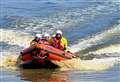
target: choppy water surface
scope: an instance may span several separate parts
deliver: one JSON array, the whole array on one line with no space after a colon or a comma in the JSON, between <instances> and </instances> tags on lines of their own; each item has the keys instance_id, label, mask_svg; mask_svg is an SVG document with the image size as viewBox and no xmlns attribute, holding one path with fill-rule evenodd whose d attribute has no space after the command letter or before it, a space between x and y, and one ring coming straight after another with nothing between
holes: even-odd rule
<instances>
[{"instance_id":1,"label":"choppy water surface","mask_svg":"<svg viewBox=\"0 0 120 82\"><path fill-rule=\"evenodd\" d=\"M97 0L99 1L94 0L88 1L90 0L28 0L30 1L24 0L1 0L0 3L1 8L0 15L0 51L1 55L0 59L1 65L0 63L1 69L0 80L3 82L20 82L24 81L31 82L29 81L38 82L89 82L119 82L120 72L119 62L120 58L120 4L120 0ZM47 32L53 34L56 29L62 29L65 36L69 39L70 45L69 50L73 52L79 52L82 60L76 59L71 60L62 62L54 62L62 67L64 67L59 70L46 69L32 70L22 70L17 69L16 71L15 63L20 51L24 48L28 47L29 43L32 39L35 33L42 33ZM72 71L68 71L68 69Z\"/></svg>"}]
</instances>

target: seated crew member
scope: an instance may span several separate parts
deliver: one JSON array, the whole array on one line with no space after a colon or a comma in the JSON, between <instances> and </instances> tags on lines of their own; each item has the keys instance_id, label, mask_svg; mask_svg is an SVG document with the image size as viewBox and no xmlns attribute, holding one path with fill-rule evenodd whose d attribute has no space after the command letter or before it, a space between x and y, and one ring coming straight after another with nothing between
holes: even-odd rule
<instances>
[{"instance_id":1,"label":"seated crew member","mask_svg":"<svg viewBox=\"0 0 120 82\"><path fill-rule=\"evenodd\" d=\"M43 35L41 34L36 34L35 37L30 43L31 46L35 44L40 42L42 38Z\"/></svg>"},{"instance_id":2,"label":"seated crew member","mask_svg":"<svg viewBox=\"0 0 120 82\"><path fill-rule=\"evenodd\" d=\"M68 45L68 41L63 35L61 30L57 30L56 33L55 37L53 37L50 39L50 43L52 46L61 50L66 50L66 49Z\"/></svg>"},{"instance_id":3,"label":"seated crew member","mask_svg":"<svg viewBox=\"0 0 120 82\"><path fill-rule=\"evenodd\" d=\"M43 34L41 41L43 44L49 45L50 37L51 36L47 33Z\"/></svg>"}]
</instances>

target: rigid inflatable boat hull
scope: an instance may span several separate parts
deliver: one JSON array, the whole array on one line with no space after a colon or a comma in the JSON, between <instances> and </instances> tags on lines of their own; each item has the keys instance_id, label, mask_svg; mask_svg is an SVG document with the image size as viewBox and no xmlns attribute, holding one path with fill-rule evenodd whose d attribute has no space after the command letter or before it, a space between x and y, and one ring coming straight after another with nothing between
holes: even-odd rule
<instances>
[{"instance_id":1,"label":"rigid inflatable boat hull","mask_svg":"<svg viewBox=\"0 0 120 82\"><path fill-rule=\"evenodd\" d=\"M36 44L36 45L25 49L21 52L19 57L18 58L18 66L24 68L55 68L60 67L51 62L53 61L57 61L59 62L64 61L68 59L72 59L73 55L74 57L75 55L69 52L67 52L60 50L48 45L42 44Z\"/></svg>"},{"instance_id":2,"label":"rigid inflatable boat hull","mask_svg":"<svg viewBox=\"0 0 120 82\"><path fill-rule=\"evenodd\" d=\"M59 68L59 66L55 65L55 64L48 60L44 61L44 64L40 62L36 61L38 60L26 61L28 62L23 61L20 59L18 59L18 63L17 61L18 67L26 69L33 69L46 68Z\"/></svg>"}]
</instances>

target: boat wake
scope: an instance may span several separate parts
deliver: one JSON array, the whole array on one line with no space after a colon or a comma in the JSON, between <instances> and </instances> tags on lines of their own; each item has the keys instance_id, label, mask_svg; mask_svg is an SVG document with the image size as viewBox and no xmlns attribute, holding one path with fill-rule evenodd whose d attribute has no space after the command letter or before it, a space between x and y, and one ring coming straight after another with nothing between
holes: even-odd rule
<instances>
[{"instance_id":1,"label":"boat wake","mask_svg":"<svg viewBox=\"0 0 120 82\"><path fill-rule=\"evenodd\" d=\"M81 40L80 38L80 41L76 44L75 44L70 47L70 51L75 52L81 51L88 48L92 48L94 45L98 45L104 43L104 41L112 39L114 37L115 37L119 38L120 34L120 24L114 26L112 26L114 27L108 30L105 30L105 31L99 34L97 34L94 36L86 38ZM98 46L97 46L98 48L100 47Z\"/></svg>"},{"instance_id":2,"label":"boat wake","mask_svg":"<svg viewBox=\"0 0 120 82\"><path fill-rule=\"evenodd\" d=\"M88 58L91 54L95 57L89 60L81 60L80 58L68 60L60 62L53 61L53 63L54 63L61 67L62 70L70 69L71 70L98 70L96 71L101 70L105 70L110 68L114 66L114 65L119 63L120 51L119 53L120 49L120 45L118 44L114 44L116 45L110 45L102 47L99 48L88 52L84 54L79 53L81 54L79 55L88 55ZM77 45L75 43L72 47L71 45L71 51L75 52L77 51L81 51L89 47L93 47L91 46L95 45L99 44L97 43L107 38L108 39L112 38L111 37L120 35L120 26L118 25L119 26L115 26L115 27L100 34L98 34L91 38L87 39L84 40L79 42ZM32 36L26 34L19 32L21 33L17 33L13 31L9 30L8 31L6 30L1 29L0 31L2 35L5 34L6 34L5 37L2 37L1 42L6 42L10 45L18 45L23 48L27 46L25 45L29 45L29 41L31 41ZM0 53L2 53L1 57L0 57L2 61L1 62L0 67L14 67L16 66L17 58L19 54L19 52L9 51L5 50ZM107 56L109 58L106 58L106 54ZM23 41L24 39L24 43ZM9 37L10 36L12 37Z\"/></svg>"},{"instance_id":3,"label":"boat wake","mask_svg":"<svg viewBox=\"0 0 120 82\"><path fill-rule=\"evenodd\" d=\"M53 61L53 63L58 64L56 65L60 66L60 70L77 70L92 71L101 71L109 69L119 62L119 58L110 58L100 59L86 60L82 60L79 58L75 58L77 59L73 59L60 62Z\"/></svg>"}]
</instances>

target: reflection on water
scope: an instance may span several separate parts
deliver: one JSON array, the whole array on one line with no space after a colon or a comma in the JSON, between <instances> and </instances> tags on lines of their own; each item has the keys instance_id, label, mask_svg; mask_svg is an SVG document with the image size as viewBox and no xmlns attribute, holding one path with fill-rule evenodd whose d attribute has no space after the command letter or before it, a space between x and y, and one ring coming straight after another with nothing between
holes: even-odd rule
<instances>
[{"instance_id":1,"label":"reflection on water","mask_svg":"<svg viewBox=\"0 0 120 82\"><path fill-rule=\"evenodd\" d=\"M20 71L20 76L21 80L19 81L23 81L22 80L24 81L31 82L119 82L120 80L119 76L120 77L119 73L120 73L119 67L120 69L119 65L115 65L115 67L109 70L101 71L61 71L57 69L28 69L30 70L22 69Z\"/></svg>"},{"instance_id":2,"label":"reflection on water","mask_svg":"<svg viewBox=\"0 0 120 82\"><path fill-rule=\"evenodd\" d=\"M6 70L1 70L0 77L0 82L120 82L120 64L115 65L113 68L112 68L108 70L100 71L80 71L82 70L78 71L73 70L69 71L71 70L62 71L59 69L22 69L18 70L20 69L13 70L9 68L9 71L8 69Z\"/></svg>"},{"instance_id":3,"label":"reflection on water","mask_svg":"<svg viewBox=\"0 0 120 82\"><path fill-rule=\"evenodd\" d=\"M72 82L69 80L68 73L67 71L59 71L52 69L53 70L49 69L33 69L35 70L31 69L27 70L29 69L25 70L20 70L20 74L21 72L20 76L22 80L36 82Z\"/></svg>"}]
</instances>

